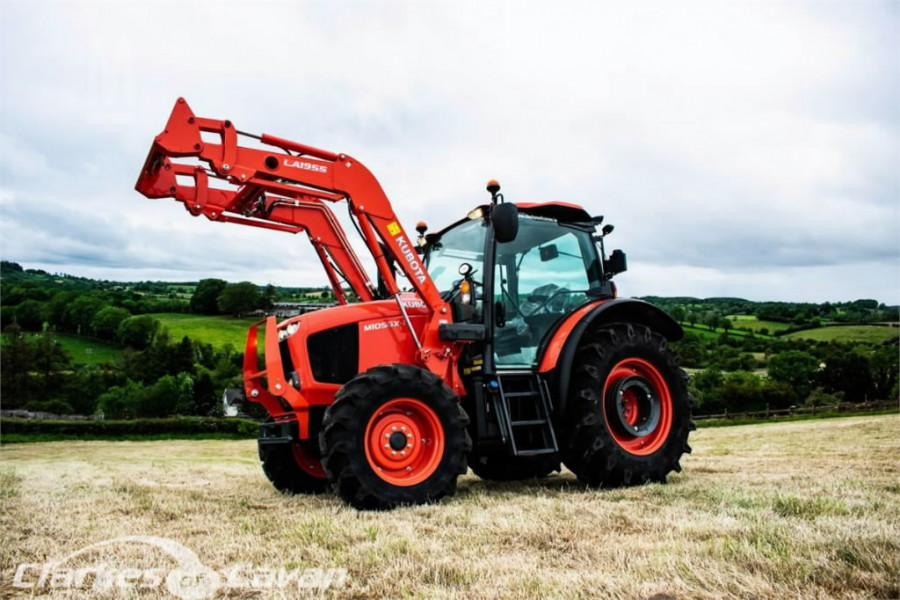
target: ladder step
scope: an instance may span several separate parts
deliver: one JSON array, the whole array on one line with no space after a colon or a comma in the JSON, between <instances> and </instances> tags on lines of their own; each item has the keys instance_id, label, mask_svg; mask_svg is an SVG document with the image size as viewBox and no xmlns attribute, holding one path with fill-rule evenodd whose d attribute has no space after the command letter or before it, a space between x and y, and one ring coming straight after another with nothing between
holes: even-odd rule
<instances>
[{"instance_id":1,"label":"ladder step","mask_svg":"<svg viewBox=\"0 0 900 600\"><path fill-rule=\"evenodd\" d=\"M558 446L553 426L550 420L551 402L546 384L537 373L527 372L497 373L497 412L503 440L509 444L513 456L536 456L558 453ZM516 390L507 392L504 387L510 387ZM531 409L527 406L530 401L534 405ZM521 420L512 420L517 416Z\"/></svg>"},{"instance_id":2,"label":"ladder step","mask_svg":"<svg viewBox=\"0 0 900 600\"><path fill-rule=\"evenodd\" d=\"M532 420L528 420L512 421L510 424L513 426L529 426L542 425L547 423L547 420L543 419L536 419Z\"/></svg>"},{"instance_id":3,"label":"ladder step","mask_svg":"<svg viewBox=\"0 0 900 600\"><path fill-rule=\"evenodd\" d=\"M520 450L515 454L518 456L532 456L539 455L552 454L556 452L557 450L553 448L543 448L545 449L525 450Z\"/></svg>"}]
</instances>

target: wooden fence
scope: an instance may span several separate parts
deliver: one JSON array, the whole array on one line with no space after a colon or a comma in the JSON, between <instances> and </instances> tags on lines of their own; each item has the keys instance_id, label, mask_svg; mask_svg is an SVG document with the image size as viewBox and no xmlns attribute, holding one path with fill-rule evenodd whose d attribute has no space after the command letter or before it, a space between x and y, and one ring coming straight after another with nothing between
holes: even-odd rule
<instances>
[{"instance_id":1,"label":"wooden fence","mask_svg":"<svg viewBox=\"0 0 900 600\"><path fill-rule=\"evenodd\" d=\"M703 415L693 415L694 420L729 419L763 419L807 415L813 416L827 412L847 413L866 412L895 409L900 409L900 404L896 401L878 401L874 402L853 403L845 402L833 405L792 407L785 409L766 409L762 411L728 413L727 409L723 414Z\"/></svg>"}]
</instances>

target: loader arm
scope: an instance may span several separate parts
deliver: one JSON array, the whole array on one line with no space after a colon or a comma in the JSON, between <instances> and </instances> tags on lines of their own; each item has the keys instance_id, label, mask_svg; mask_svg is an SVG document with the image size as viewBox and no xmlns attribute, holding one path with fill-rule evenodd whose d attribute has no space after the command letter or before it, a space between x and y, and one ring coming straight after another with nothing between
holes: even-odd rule
<instances>
[{"instance_id":1,"label":"loader arm","mask_svg":"<svg viewBox=\"0 0 900 600\"><path fill-rule=\"evenodd\" d=\"M433 283L377 179L363 164L346 154L337 154L266 134L259 136L239 132L230 121L195 117L184 98L177 99L165 129L155 139L136 184L136 190L149 198L171 197L185 204L186 209L194 216L205 215L208 219L295 233L305 231L316 250L339 302L347 302L340 279L344 279L361 301L377 299L378 292L349 243L346 234L328 205L346 199L351 215L368 248L390 296L394 296L404 313L393 271L382 248L387 249L431 314L422 339L413 331L422 363L441 376L447 375L447 358L459 351L439 339L439 324L451 321L450 310ZM239 144L244 138L255 138L257 148Z\"/></svg>"}]
</instances>

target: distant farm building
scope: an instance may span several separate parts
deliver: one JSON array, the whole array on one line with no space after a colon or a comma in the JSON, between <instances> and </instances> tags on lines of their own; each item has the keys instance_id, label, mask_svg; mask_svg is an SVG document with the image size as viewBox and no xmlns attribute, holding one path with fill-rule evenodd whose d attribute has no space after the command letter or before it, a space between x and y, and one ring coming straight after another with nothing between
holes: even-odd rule
<instances>
[{"instance_id":1,"label":"distant farm building","mask_svg":"<svg viewBox=\"0 0 900 600\"><path fill-rule=\"evenodd\" d=\"M288 318L301 315L313 311L334 306L334 303L310 303L288 302L275 302L273 305L273 311L274 315L280 318Z\"/></svg>"}]
</instances>

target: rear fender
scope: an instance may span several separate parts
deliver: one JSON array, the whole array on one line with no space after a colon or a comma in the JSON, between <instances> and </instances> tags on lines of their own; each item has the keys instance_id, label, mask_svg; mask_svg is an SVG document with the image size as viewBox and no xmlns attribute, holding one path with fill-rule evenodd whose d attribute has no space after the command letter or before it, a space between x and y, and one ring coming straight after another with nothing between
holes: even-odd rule
<instances>
[{"instance_id":1,"label":"rear fender","mask_svg":"<svg viewBox=\"0 0 900 600\"><path fill-rule=\"evenodd\" d=\"M576 352L586 331L590 328L612 323L636 323L646 326L660 334L671 342L680 340L684 334L680 325L661 309L644 301L627 298L622 298L589 305L577 311L564 320L549 338L544 347L538 370L548 378L554 395L557 415L564 414L568 395L570 375Z\"/></svg>"}]
</instances>

